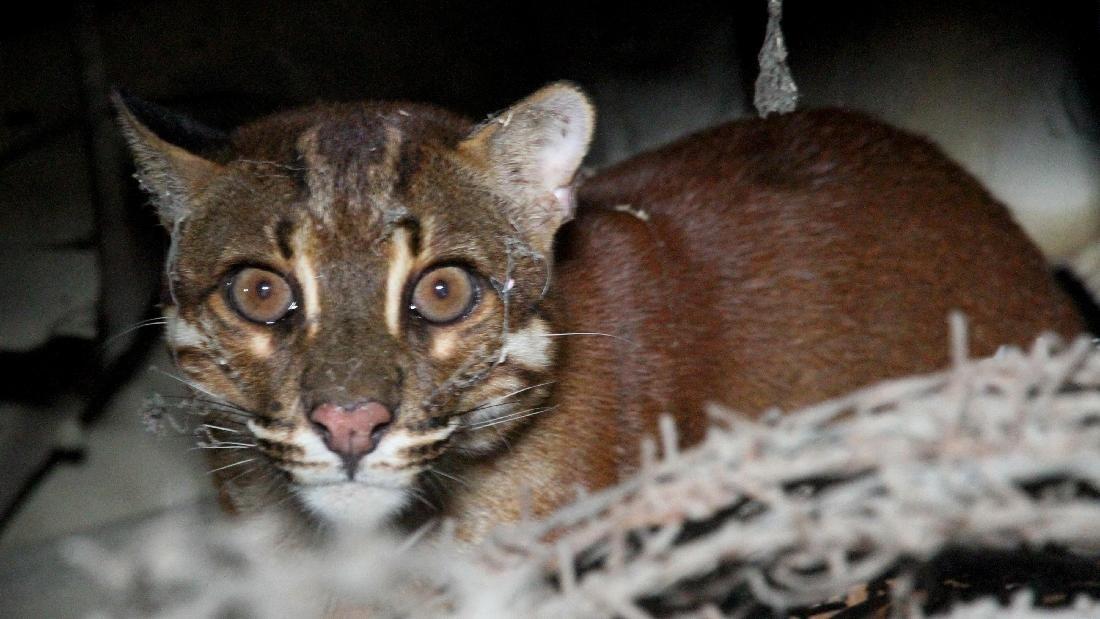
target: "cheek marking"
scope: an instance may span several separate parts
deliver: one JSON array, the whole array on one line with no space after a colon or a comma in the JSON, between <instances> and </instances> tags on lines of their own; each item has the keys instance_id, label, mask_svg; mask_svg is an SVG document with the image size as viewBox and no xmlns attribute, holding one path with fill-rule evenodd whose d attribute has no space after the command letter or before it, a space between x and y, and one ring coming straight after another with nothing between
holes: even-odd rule
<instances>
[{"instance_id":1,"label":"cheek marking","mask_svg":"<svg viewBox=\"0 0 1100 619\"><path fill-rule=\"evenodd\" d=\"M202 348L209 342L209 338L198 328L192 324L178 317L175 311L166 309L164 313L167 323L167 335L169 343L176 349L189 347Z\"/></svg>"},{"instance_id":2,"label":"cheek marking","mask_svg":"<svg viewBox=\"0 0 1100 619\"><path fill-rule=\"evenodd\" d=\"M458 336L454 331L445 331L434 334L430 353L432 357L438 360L447 360L453 356L457 344Z\"/></svg>"},{"instance_id":3,"label":"cheek marking","mask_svg":"<svg viewBox=\"0 0 1100 619\"><path fill-rule=\"evenodd\" d=\"M539 318L533 318L524 328L511 333L507 337L503 348L505 358L511 360L528 369L539 370L546 369L550 364L550 353L551 339L545 336L548 332L547 323Z\"/></svg>"},{"instance_id":4,"label":"cheek marking","mask_svg":"<svg viewBox=\"0 0 1100 619\"><path fill-rule=\"evenodd\" d=\"M294 238L294 253L296 257L294 261L294 272L301 288L303 297L302 303L307 325L307 335L312 337L318 331L318 318L320 311L320 298L318 284L318 276L313 266L312 258L308 250L309 246L308 228L302 226Z\"/></svg>"},{"instance_id":5,"label":"cheek marking","mask_svg":"<svg viewBox=\"0 0 1100 619\"><path fill-rule=\"evenodd\" d=\"M387 277L385 305L385 317L388 330L395 337L399 336L400 319L403 309L403 295L405 283L413 267L413 257L410 247L408 230L398 227L394 232L391 239L391 252Z\"/></svg>"},{"instance_id":6,"label":"cheek marking","mask_svg":"<svg viewBox=\"0 0 1100 619\"><path fill-rule=\"evenodd\" d=\"M270 336L263 334L254 334L249 341L249 348L253 355L264 360L273 353L273 344Z\"/></svg>"}]
</instances>

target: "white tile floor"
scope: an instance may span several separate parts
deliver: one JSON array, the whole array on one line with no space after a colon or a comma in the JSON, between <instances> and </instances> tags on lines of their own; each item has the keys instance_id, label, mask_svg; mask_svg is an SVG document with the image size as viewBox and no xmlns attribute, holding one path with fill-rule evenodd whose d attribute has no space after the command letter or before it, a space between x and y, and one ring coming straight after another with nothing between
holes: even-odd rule
<instances>
[{"instance_id":1,"label":"white tile floor","mask_svg":"<svg viewBox=\"0 0 1100 619\"><path fill-rule=\"evenodd\" d=\"M144 400L154 393L183 393L182 387L151 367L171 371L171 361L161 345L157 345L147 363L119 393L103 416L86 430L86 457L82 463L57 465L37 487L10 524L0 541L0 554L20 547L104 527L114 522L133 519L135 515L160 511L166 508L195 503L214 494L206 473L200 452L192 449L194 441L190 435L169 432L162 436L154 436L146 430L142 413Z\"/></svg>"}]
</instances>

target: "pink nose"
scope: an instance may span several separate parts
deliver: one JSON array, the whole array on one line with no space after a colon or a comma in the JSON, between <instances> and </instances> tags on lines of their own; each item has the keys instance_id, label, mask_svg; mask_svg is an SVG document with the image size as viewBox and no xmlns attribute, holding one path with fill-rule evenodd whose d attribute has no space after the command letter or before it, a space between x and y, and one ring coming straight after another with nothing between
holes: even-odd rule
<instances>
[{"instance_id":1,"label":"pink nose","mask_svg":"<svg viewBox=\"0 0 1100 619\"><path fill-rule=\"evenodd\" d=\"M378 431L392 420L392 415L387 407L377 402L370 402L348 410L341 406L329 403L318 405L309 415L309 419L315 424L321 433L327 447L343 460L349 475L353 477L355 466L362 457L374 449L376 445Z\"/></svg>"}]
</instances>

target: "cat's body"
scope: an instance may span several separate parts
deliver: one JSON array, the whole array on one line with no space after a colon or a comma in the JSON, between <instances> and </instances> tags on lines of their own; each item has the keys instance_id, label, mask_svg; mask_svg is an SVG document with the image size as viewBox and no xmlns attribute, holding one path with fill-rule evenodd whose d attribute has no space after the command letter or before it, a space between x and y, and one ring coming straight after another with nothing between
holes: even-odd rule
<instances>
[{"instance_id":1,"label":"cat's body","mask_svg":"<svg viewBox=\"0 0 1100 619\"><path fill-rule=\"evenodd\" d=\"M476 539L495 523L515 519L526 504L539 516L586 490L608 486L634 470L642 437L655 435L660 414L674 415L685 444L700 438L706 426L703 405L714 401L748 413L811 403L886 377L942 368L948 359L947 316L953 308L968 314L975 354L991 354L1000 344L1025 344L1044 330L1075 335L1082 325L1047 273L1044 261L1000 205L930 145L858 114L814 112L726 125L598 173L582 183L575 203L571 183L591 130L591 115L577 90L552 85L478 128L433 108L381 106L321 108L264 121L242 130L214 156L200 157L164 142L124 108L123 121L177 247L169 339L189 377L239 410L227 413L224 428L257 438L246 465L241 454L214 449L227 501L239 508L297 503L322 521L375 526L421 505L425 515L456 518L464 535Z\"/></svg>"}]
</instances>

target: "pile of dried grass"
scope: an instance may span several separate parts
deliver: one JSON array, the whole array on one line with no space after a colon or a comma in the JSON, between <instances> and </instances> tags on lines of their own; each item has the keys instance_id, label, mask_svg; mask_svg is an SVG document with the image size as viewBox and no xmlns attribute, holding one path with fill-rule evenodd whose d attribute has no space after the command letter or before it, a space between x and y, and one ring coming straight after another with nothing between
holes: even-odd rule
<instances>
[{"instance_id":1,"label":"pile of dried grass","mask_svg":"<svg viewBox=\"0 0 1100 619\"><path fill-rule=\"evenodd\" d=\"M1052 612L1057 616L1080 616L1098 610L1078 594L1100 592L1100 399L1100 352L1086 339L1065 347L1043 337L1027 352L1006 348L990 359L967 360L961 319L954 319L954 367L942 373L881 383L829 402L788 414L768 414L760 422L723 410L712 410L716 424L702 443L681 453L671 423L646 448L641 473L616 487L582 498L544 521L524 522L501 529L479 548L459 548L440 530L419 540L341 539L323 549L285 548L270 521L199 527L162 522L125 548L110 551L79 542L70 554L119 595L120 607L142 614L208 616L230 607L260 616L308 616L336 610L373 609L372 616L553 617L739 616L764 609L813 614L860 602L866 610L888 603L908 616L946 607L947 601L993 596L1016 604L1009 610L991 607L991 601L955 605L952 612L965 617ZM1043 611L1033 608L1035 604L1062 603L1063 608ZM867 583L858 601L850 592ZM1013 595L1029 588L1030 599Z\"/></svg>"}]
</instances>

